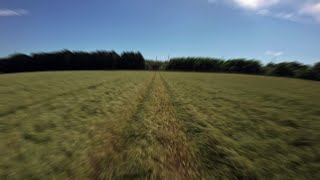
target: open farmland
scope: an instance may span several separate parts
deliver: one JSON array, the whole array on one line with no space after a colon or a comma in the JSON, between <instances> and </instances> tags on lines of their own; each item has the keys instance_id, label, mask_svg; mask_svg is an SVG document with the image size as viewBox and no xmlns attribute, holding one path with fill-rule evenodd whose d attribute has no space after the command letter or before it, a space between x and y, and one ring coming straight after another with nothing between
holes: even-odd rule
<instances>
[{"instance_id":1,"label":"open farmland","mask_svg":"<svg viewBox=\"0 0 320 180\"><path fill-rule=\"evenodd\" d=\"M267 179L271 178L286 179L320 179L320 82L283 78L230 74L127 71L67 71L59 72L24 73L0 75L0 146L0 179L164 179L218 179L224 177L230 179Z\"/></svg>"}]
</instances>

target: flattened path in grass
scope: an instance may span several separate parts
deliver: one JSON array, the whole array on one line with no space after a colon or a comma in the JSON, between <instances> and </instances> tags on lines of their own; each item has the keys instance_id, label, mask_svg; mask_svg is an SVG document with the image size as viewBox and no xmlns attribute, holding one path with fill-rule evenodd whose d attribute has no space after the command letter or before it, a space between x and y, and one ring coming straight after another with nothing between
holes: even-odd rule
<instances>
[{"instance_id":1,"label":"flattened path in grass","mask_svg":"<svg viewBox=\"0 0 320 180\"><path fill-rule=\"evenodd\" d=\"M113 138L117 139L117 143L113 143L113 147L106 147L115 149L106 154L108 160L105 163L106 168L95 178L108 178L112 179L116 178L163 179L198 179L199 173L194 154L188 145L184 131L176 116L175 111L163 80L157 72L148 87L132 115L123 126L121 132L114 134Z\"/></svg>"},{"instance_id":2,"label":"flattened path in grass","mask_svg":"<svg viewBox=\"0 0 320 180\"><path fill-rule=\"evenodd\" d=\"M186 138L183 127L182 127L177 118L169 95L162 79L158 73L155 79L154 86L151 92L149 102L147 102L146 110L147 114L145 120L146 125L153 141L151 145L154 151L151 155L153 159L159 167L158 172L152 177L158 177L162 179L169 177L175 179L189 179L196 178L199 173L197 171L197 167L195 164L195 160L191 150L187 143Z\"/></svg>"}]
</instances>

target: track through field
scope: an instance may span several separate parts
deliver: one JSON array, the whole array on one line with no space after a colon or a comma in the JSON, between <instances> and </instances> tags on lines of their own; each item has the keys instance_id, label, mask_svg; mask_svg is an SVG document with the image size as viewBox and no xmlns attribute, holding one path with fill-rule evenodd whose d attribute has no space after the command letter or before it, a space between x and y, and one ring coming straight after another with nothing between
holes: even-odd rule
<instances>
[{"instance_id":1,"label":"track through field","mask_svg":"<svg viewBox=\"0 0 320 180\"><path fill-rule=\"evenodd\" d=\"M107 164L100 163L100 165L95 166L94 179L117 178L136 178L159 179L198 179L199 173L194 154L188 145L183 127L178 120L164 81L159 73L155 73L153 77L135 110L126 123L124 123L121 131L113 134L112 139L117 139L113 144L112 151L109 150L104 156L113 156L109 158ZM110 146L105 148L110 149Z\"/></svg>"}]
</instances>

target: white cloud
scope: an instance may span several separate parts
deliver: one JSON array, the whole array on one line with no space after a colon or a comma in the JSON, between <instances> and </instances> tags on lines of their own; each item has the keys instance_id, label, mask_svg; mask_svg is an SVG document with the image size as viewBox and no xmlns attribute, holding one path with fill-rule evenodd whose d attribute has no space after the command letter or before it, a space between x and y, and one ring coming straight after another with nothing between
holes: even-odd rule
<instances>
[{"instance_id":1,"label":"white cloud","mask_svg":"<svg viewBox=\"0 0 320 180\"><path fill-rule=\"evenodd\" d=\"M269 7L278 3L279 3L279 0L233 0L233 2L237 4L239 6L246 9L253 10L258 10L264 8Z\"/></svg>"},{"instance_id":2,"label":"white cloud","mask_svg":"<svg viewBox=\"0 0 320 180\"><path fill-rule=\"evenodd\" d=\"M14 9L16 10L9 9L0 9L0 16L21 16L29 14L30 13L26 10L22 9Z\"/></svg>"},{"instance_id":3,"label":"white cloud","mask_svg":"<svg viewBox=\"0 0 320 180\"><path fill-rule=\"evenodd\" d=\"M313 17L316 21L320 22L320 2L314 2L316 3L312 3L306 4L304 5L299 12L300 14L309 16Z\"/></svg>"},{"instance_id":4,"label":"white cloud","mask_svg":"<svg viewBox=\"0 0 320 180\"><path fill-rule=\"evenodd\" d=\"M239 8L261 16L265 16L277 19L307 24L312 23L320 23L320 0L208 0L208 3L215 4L220 3L231 6L235 6Z\"/></svg>"},{"instance_id":5,"label":"white cloud","mask_svg":"<svg viewBox=\"0 0 320 180\"><path fill-rule=\"evenodd\" d=\"M276 57L278 57L284 54L283 53L282 51L271 51L269 50L265 52L265 54L271 56Z\"/></svg>"}]
</instances>

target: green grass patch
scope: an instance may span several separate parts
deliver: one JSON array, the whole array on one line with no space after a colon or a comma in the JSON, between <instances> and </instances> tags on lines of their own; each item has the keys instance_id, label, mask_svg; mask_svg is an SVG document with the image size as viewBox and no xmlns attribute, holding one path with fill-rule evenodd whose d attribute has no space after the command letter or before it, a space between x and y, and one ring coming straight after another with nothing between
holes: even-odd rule
<instances>
[{"instance_id":1,"label":"green grass patch","mask_svg":"<svg viewBox=\"0 0 320 180\"><path fill-rule=\"evenodd\" d=\"M178 178L212 179L216 178L241 179L318 179L320 175L320 82L283 78L229 74L152 72L140 71L67 71L61 72L22 73L0 75L0 179L99 179L170 178L174 172Z\"/></svg>"}]
</instances>

